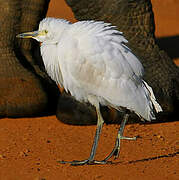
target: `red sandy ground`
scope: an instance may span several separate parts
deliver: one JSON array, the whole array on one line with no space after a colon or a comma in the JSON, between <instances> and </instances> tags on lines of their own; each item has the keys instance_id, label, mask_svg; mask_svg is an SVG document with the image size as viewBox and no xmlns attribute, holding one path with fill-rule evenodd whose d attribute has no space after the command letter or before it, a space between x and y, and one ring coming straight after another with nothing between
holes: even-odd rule
<instances>
[{"instance_id":1,"label":"red sandy ground","mask_svg":"<svg viewBox=\"0 0 179 180\"><path fill-rule=\"evenodd\" d=\"M67 125L57 120L55 116L48 116L50 117L29 118L9 119L5 118L0 120L0 180L99 180L151 180L175 180L179 179L179 158L178 160L179 144L178 138L179 136L179 121L174 122L151 124L130 124L125 127L125 136L141 136L135 141L130 141L124 140L122 143L121 153L119 159L115 160L113 164L103 165L81 166L76 167L68 165L57 164L57 160L78 160L87 158L89 154L92 143L95 130L95 126L77 126ZM156 23L156 34L158 37L169 36L175 36L179 34L179 26L178 22L179 12L179 5L178 0L152 0L154 8ZM103 159L112 149L117 131L119 125L104 125L103 131L97 152L96 159ZM51 0L49 9L48 16L60 17L75 21L72 13L69 8L65 5L64 1Z\"/></svg>"}]
</instances>

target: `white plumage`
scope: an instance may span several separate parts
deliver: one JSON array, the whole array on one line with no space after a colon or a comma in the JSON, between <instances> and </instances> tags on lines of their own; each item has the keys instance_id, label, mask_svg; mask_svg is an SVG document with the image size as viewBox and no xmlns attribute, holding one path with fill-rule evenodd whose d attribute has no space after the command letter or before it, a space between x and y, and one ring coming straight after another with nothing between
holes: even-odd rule
<instances>
[{"instance_id":1,"label":"white plumage","mask_svg":"<svg viewBox=\"0 0 179 180\"><path fill-rule=\"evenodd\" d=\"M72 24L67 21L57 19L47 18L39 24L39 30L47 30L49 33L54 34L53 39L48 40L44 39L41 47L41 51L45 67L48 73L56 83L64 87L66 91L69 91L77 100L88 102L88 95L95 96L102 105L113 105L117 110L119 106L125 107L135 112L147 120L155 119L149 91L145 86L142 79L143 71L143 67L138 59L124 43L128 42L123 36L121 32L117 31L114 26L110 26L109 23L90 21L83 21ZM52 42L56 42L53 45Z\"/></svg>"},{"instance_id":2,"label":"white plumage","mask_svg":"<svg viewBox=\"0 0 179 180\"><path fill-rule=\"evenodd\" d=\"M101 21L85 21L77 22L73 24L65 20L52 18L46 18L40 22L39 29L37 34L29 33L20 34L19 37L31 37L41 42L41 53L47 73L48 73L55 82L61 86L79 101L89 102L97 108L98 120L102 118L99 110L98 114L99 104L113 107L117 109L124 107L134 112L148 121L155 119L155 111L157 112L162 111L161 107L156 101L152 89L142 78L144 70L139 60L126 45L128 42L125 38L122 33L109 23L105 23Z\"/></svg>"}]
</instances>

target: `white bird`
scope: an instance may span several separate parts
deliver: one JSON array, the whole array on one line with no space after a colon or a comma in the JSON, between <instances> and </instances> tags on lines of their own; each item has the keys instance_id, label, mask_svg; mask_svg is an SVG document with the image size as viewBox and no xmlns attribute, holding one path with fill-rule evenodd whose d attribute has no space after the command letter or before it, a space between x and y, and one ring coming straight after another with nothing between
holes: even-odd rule
<instances>
[{"instance_id":1,"label":"white bird","mask_svg":"<svg viewBox=\"0 0 179 180\"><path fill-rule=\"evenodd\" d=\"M46 18L40 22L38 31L24 33L17 35L17 37L24 38L31 38L35 39L41 43L41 53L46 70L50 77L55 81L80 102L88 102L95 106L97 114L97 127L93 145L91 151L90 157L86 160L69 162L65 161L59 161L62 163L70 163L73 165L93 164L95 163L104 164L113 156L118 157L120 149L120 140L123 139L135 140L136 138L132 138L124 137L123 134L124 127L129 115L126 113L120 127L114 148L110 154L102 161L98 161L94 160L99 137L104 121L100 111L100 105L110 106L118 110L127 109L134 112L142 118L146 119L148 121L155 119L155 112L163 111L162 109L156 100L151 87L142 79L143 73L143 67L138 59L126 45L128 42L125 38L122 33L109 23L105 23L101 21L80 21L72 24L68 21L62 19Z\"/></svg>"}]
</instances>

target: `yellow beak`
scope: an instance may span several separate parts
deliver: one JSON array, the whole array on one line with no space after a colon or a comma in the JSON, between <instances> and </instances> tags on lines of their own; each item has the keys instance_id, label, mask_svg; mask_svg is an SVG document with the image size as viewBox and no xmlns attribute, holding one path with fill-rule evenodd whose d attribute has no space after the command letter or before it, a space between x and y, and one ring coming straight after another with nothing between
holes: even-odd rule
<instances>
[{"instance_id":1,"label":"yellow beak","mask_svg":"<svg viewBox=\"0 0 179 180\"><path fill-rule=\"evenodd\" d=\"M19 34L15 37L20 38L32 38L36 37L40 35L40 32L38 31L34 31L32 32L28 32Z\"/></svg>"}]
</instances>

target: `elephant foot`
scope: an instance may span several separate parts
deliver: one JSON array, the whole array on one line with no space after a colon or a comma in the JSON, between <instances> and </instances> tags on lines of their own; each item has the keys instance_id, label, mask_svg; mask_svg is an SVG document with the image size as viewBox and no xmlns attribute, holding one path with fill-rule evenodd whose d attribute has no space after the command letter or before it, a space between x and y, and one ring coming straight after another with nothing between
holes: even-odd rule
<instances>
[{"instance_id":1,"label":"elephant foot","mask_svg":"<svg viewBox=\"0 0 179 180\"><path fill-rule=\"evenodd\" d=\"M94 107L90 104L86 103L82 103L76 100L70 95L64 92L60 95L60 96L58 100L57 110L56 113L57 118L64 123L68 124L79 125L96 125L97 121L96 111ZM119 124L119 118L120 114L115 111L110 109L106 107L101 107L101 112L104 119L105 123L114 123L118 122Z\"/></svg>"},{"instance_id":2,"label":"elephant foot","mask_svg":"<svg viewBox=\"0 0 179 180\"><path fill-rule=\"evenodd\" d=\"M1 83L0 92L0 117L15 117L30 116L34 116L41 115L50 111L55 111L57 102L56 104L57 94L57 88L52 88L53 85L51 85L41 77L36 74L36 73L31 71L30 64L27 68L27 64L23 66L19 62L13 51L6 54L6 56L0 58L1 65L0 68L0 85ZM53 104L48 102L52 101Z\"/></svg>"}]
</instances>

